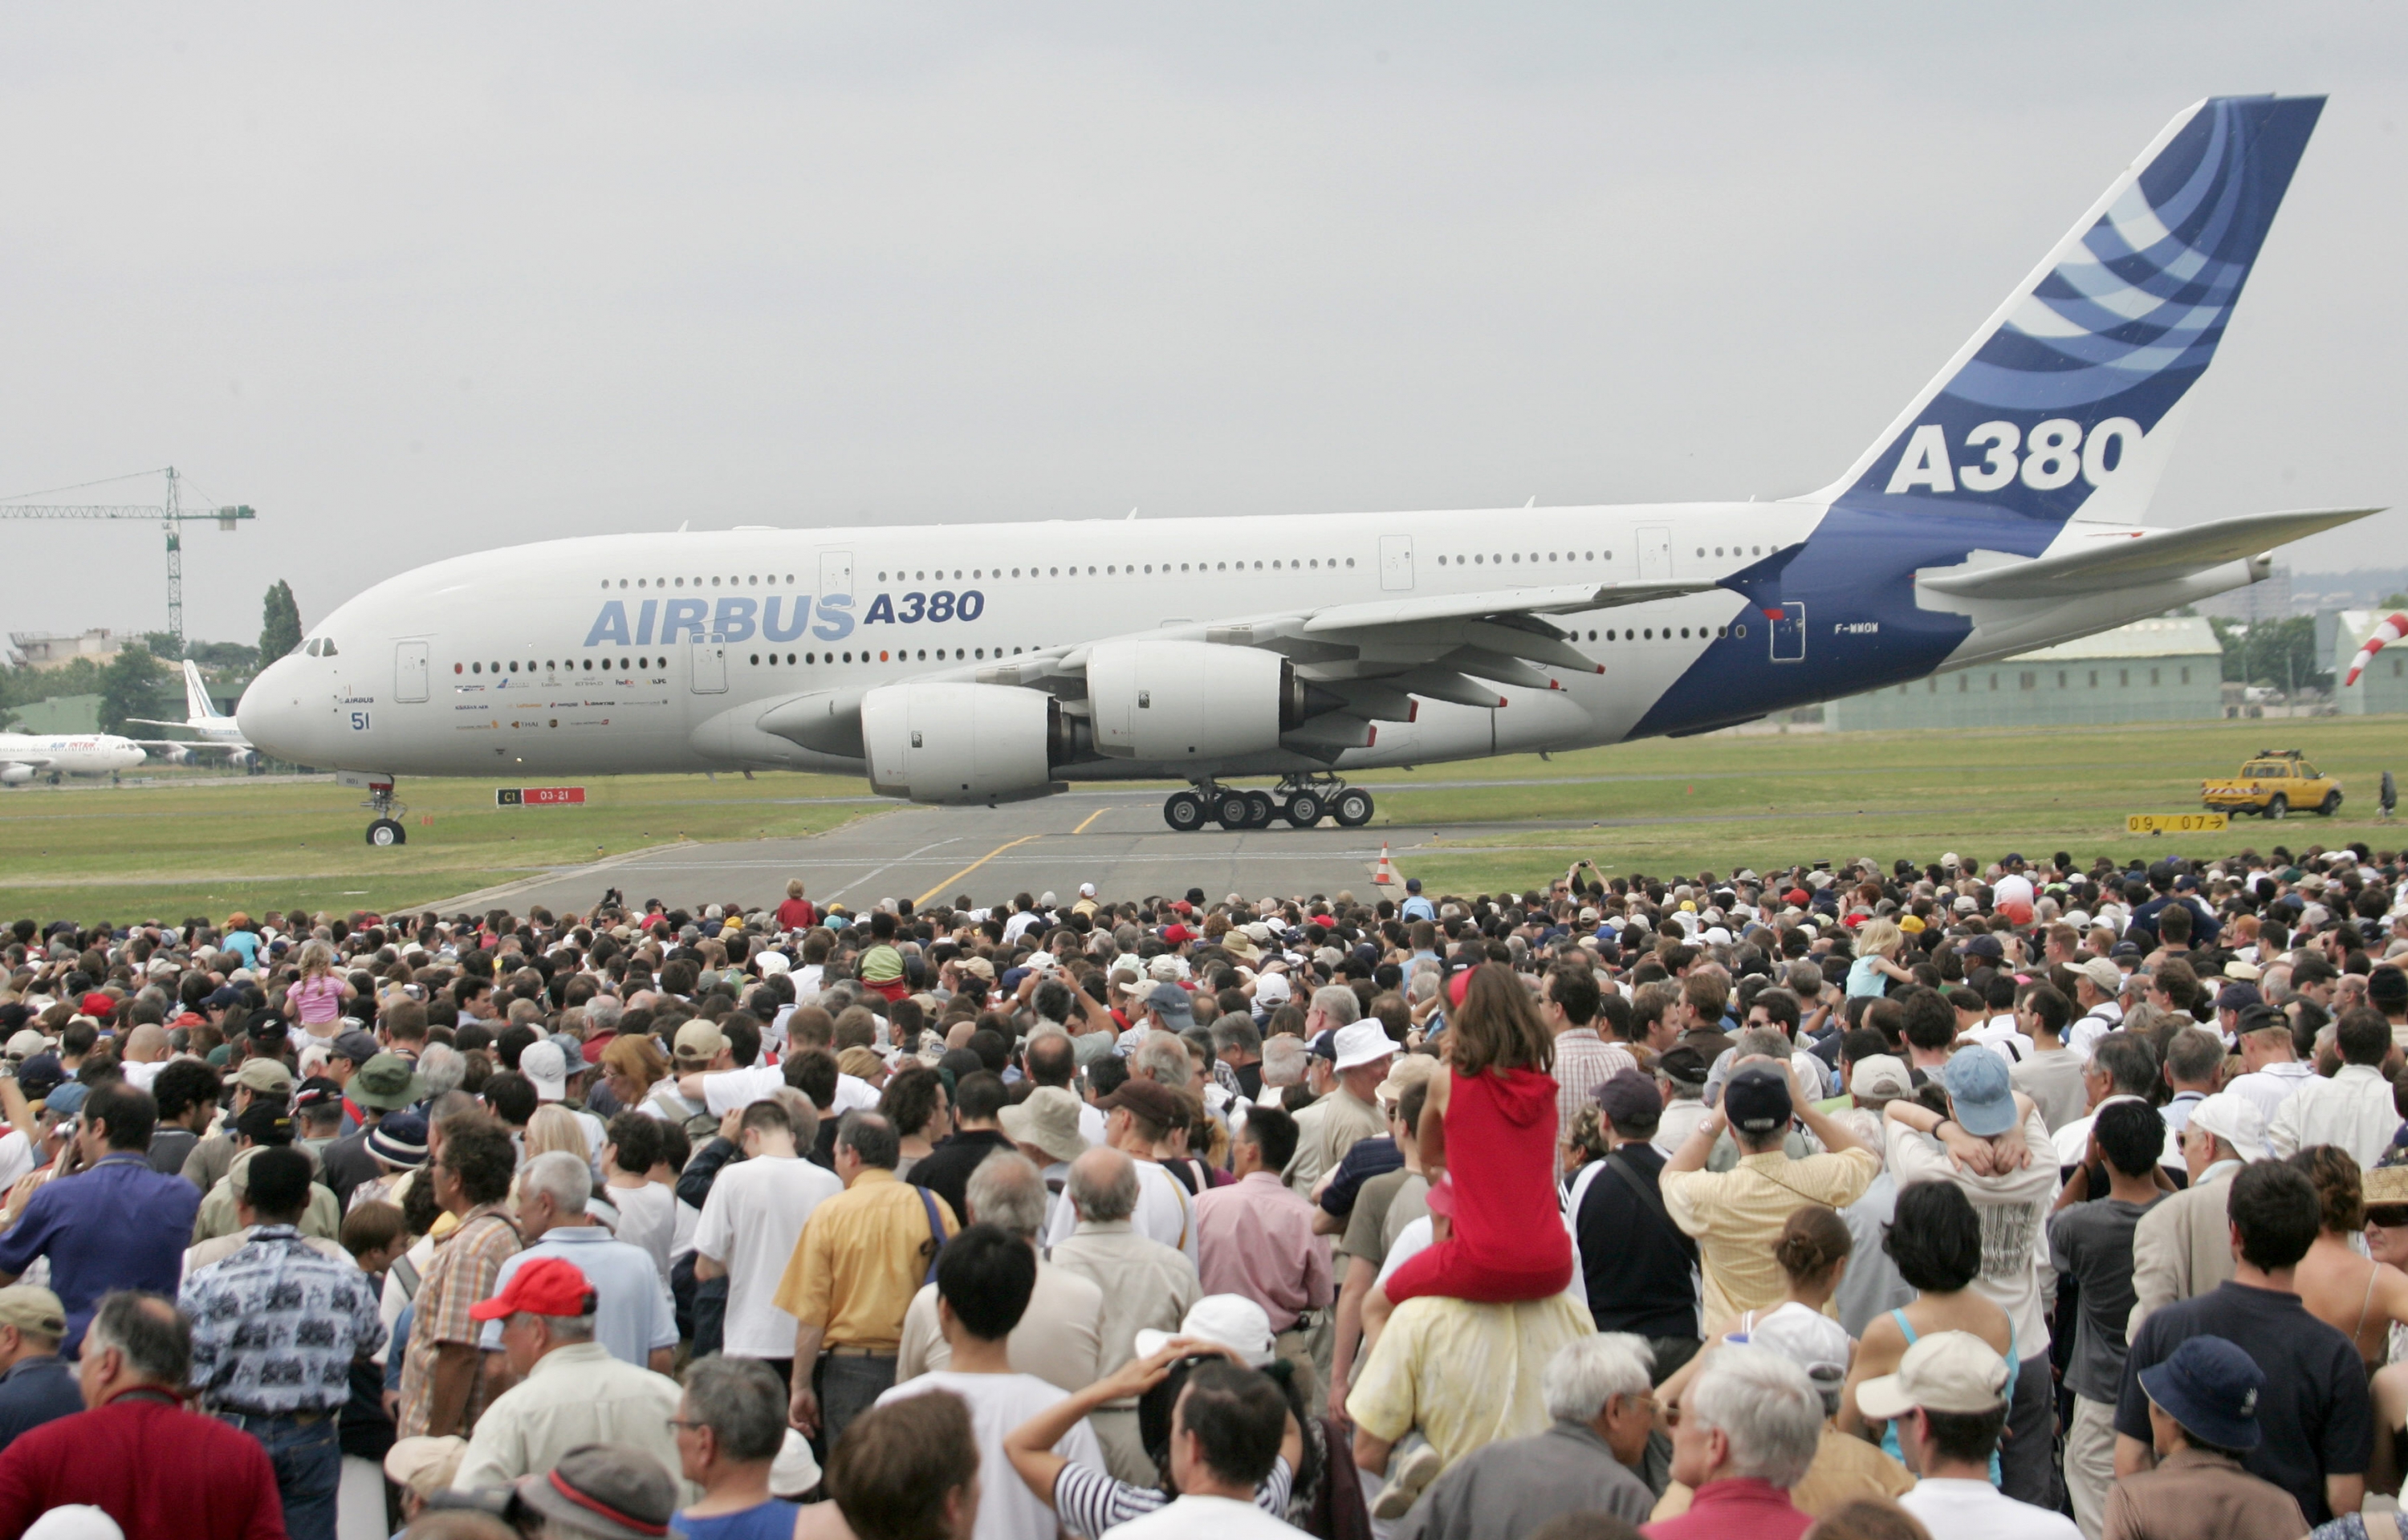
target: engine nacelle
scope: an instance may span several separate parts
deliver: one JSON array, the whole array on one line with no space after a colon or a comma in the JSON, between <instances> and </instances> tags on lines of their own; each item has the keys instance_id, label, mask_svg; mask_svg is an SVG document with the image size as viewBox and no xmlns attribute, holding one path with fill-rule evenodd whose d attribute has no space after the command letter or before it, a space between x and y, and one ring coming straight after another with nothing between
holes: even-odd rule
<instances>
[{"instance_id":1,"label":"engine nacelle","mask_svg":"<svg viewBox=\"0 0 2408 1540\"><path fill-rule=\"evenodd\" d=\"M0 784L14 786L28 784L35 779L37 773L35 766L20 763L0 767Z\"/></svg>"},{"instance_id":2,"label":"engine nacelle","mask_svg":"<svg viewBox=\"0 0 2408 1540\"><path fill-rule=\"evenodd\" d=\"M1268 650L1197 641L1140 639L1099 644L1090 650L1086 669L1096 749L1108 756L1149 762L1213 760L1268 752L1279 749L1281 734L1306 720L1305 688L1287 658Z\"/></svg>"},{"instance_id":3,"label":"engine nacelle","mask_svg":"<svg viewBox=\"0 0 2408 1540\"><path fill-rule=\"evenodd\" d=\"M868 692L861 698L859 722L869 780L877 793L933 804L982 804L1034 798L1068 789L1051 778L1052 766L1070 758L1071 739L1057 701L1049 693L1030 689L963 682L931 681L883 686Z\"/></svg>"}]
</instances>

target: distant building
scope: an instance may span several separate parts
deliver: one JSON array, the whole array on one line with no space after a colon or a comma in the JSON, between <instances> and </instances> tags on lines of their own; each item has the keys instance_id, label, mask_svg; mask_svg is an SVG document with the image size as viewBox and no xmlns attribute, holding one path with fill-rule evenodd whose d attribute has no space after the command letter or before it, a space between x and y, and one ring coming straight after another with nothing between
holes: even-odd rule
<instances>
[{"instance_id":1,"label":"distant building","mask_svg":"<svg viewBox=\"0 0 2408 1540\"><path fill-rule=\"evenodd\" d=\"M43 735L96 733L99 729L102 697L98 693L51 697L13 707L16 723L12 731L33 735Z\"/></svg>"},{"instance_id":2,"label":"distant building","mask_svg":"<svg viewBox=\"0 0 2408 1540\"><path fill-rule=\"evenodd\" d=\"M1827 732L2115 723L2221 718L2222 649L2206 618L2195 616L2142 620L2083 639L1832 702L1824 708Z\"/></svg>"},{"instance_id":3,"label":"distant building","mask_svg":"<svg viewBox=\"0 0 2408 1540\"><path fill-rule=\"evenodd\" d=\"M2290 618L2294 612L2294 586L2290 567L2276 564L2266 578L2197 602L2196 609L2204 616L2232 620L2251 624Z\"/></svg>"},{"instance_id":4,"label":"distant building","mask_svg":"<svg viewBox=\"0 0 2408 1540\"><path fill-rule=\"evenodd\" d=\"M136 637L117 635L108 628L96 628L74 635L11 633L8 638L15 656L10 660L19 665L39 669L60 667L80 657L106 663Z\"/></svg>"},{"instance_id":5,"label":"distant building","mask_svg":"<svg viewBox=\"0 0 2408 1540\"><path fill-rule=\"evenodd\" d=\"M2371 635L2393 611L2374 609L2355 609L2330 612L2330 635L2324 637L2326 615L2319 615L2319 630L2333 674L2334 702L2340 714L2352 716L2408 712L2408 642L2392 643L2373 657L2355 685L2344 686L2353 659Z\"/></svg>"}]
</instances>

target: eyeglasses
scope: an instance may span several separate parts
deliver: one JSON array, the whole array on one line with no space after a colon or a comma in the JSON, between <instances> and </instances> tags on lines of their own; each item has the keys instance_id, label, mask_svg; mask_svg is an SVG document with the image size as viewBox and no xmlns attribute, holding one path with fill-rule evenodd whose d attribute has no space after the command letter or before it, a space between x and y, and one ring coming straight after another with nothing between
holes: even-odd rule
<instances>
[{"instance_id":1,"label":"eyeglasses","mask_svg":"<svg viewBox=\"0 0 2408 1540\"><path fill-rule=\"evenodd\" d=\"M665 1419L665 1425L674 1434L679 1432L698 1430L710 1426L707 1422L674 1418Z\"/></svg>"}]
</instances>

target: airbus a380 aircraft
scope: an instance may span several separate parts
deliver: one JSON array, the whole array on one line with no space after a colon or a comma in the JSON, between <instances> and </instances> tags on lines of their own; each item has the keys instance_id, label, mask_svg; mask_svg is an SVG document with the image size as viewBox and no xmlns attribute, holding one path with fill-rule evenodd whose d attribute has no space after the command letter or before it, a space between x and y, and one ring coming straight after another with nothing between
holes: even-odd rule
<instances>
[{"instance_id":1,"label":"airbus a380 aircraft","mask_svg":"<svg viewBox=\"0 0 2408 1540\"><path fill-rule=\"evenodd\" d=\"M987 803L1042 795L1081 778L1184 777L1164 810L1172 828L1367 821L1373 806L1347 771L1691 734L2070 639L2261 579L2271 548L2376 510L2263 513L2166 531L2138 524L2320 111L2322 98L2213 98L2180 114L1845 474L1818 493L1773 502L810 531L770 529L584 537L445 561L382 583L340 606L245 692L236 719L249 740L277 757L341 769L371 791L371 844L400 843L394 776L580 775L773 768L865 773L876 791L927 803ZM1268 776L1276 789L1236 789L1230 778Z\"/></svg>"}]
</instances>

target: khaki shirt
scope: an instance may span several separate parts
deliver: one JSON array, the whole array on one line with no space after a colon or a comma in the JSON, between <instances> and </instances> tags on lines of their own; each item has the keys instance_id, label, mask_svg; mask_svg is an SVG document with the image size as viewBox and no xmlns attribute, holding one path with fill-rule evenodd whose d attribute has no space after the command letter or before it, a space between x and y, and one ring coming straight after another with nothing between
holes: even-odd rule
<instances>
[{"instance_id":1,"label":"khaki shirt","mask_svg":"<svg viewBox=\"0 0 2408 1540\"><path fill-rule=\"evenodd\" d=\"M1100 1377L1100 1328L1106 1310L1104 1290L1090 1279L1041 1261L1028 1304L1007 1343L1011 1370L1045 1380L1066 1391L1078 1391ZM905 1316L896 1374L896 1384L950 1366L950 1347L939 1331L937 1287L928 1283L914 1297Z\"/></svg>"},{"instance_id":2,"label":"khaki shirt","mask_svg":"<svg viewBox=\"0 0 2408 1540\"><path fill-rule=\"evenodd\" d=\"M1135 1232L1128 1220L1107 1222L1080 1220L1071 1235L1052 1248L1051 1267L1091 1282L1100 1290L1103 1302L1097 1319L1098 1340L1097 1377L1113 1372L1134 1358L1134 1334L1144 1328L1175 1333L1202 1292L1197 1275L1181 1252Z\"/></svg>"},{"instance_id":3,"label":"khaki shirt","mask_svg":"<svg viewBox=\"0 0 2408 1540\"><path fill-rule=\"evenodd\" d=\"M2250 1474L2227 1457L2186 1447L2166 1458L2155 1471L2121 1478L2109 1490L2102 1540L2217 1540L2224 1536L2293 1537L2305 1535L2309 1528L2295 1498L2284 1489Z\"/></svg>"},{"instance_id":4,"label":"khaki shirt","mask_svg":"<svg viewBox=\"0 0 2408 1540\"><path fill-rule=\"evenodd\" d=\"M1282 1176L1286 1184L1297 1193L1310 1199L1313 1186L1360 1140L1387 1134L1386 1119L1376 1105L1357 1099L1341 1085L1297 1116L1298 1137L1297 1148Z\"/></svg>"},{"instance_id":5,"label":"khaki shirt","mask_svg":"<svg viewBox=\"0 0 2408 1540\"><path fill-rule=\"evenodd\" d=\"M890 1352L897 1350L908 1308L926 1278L935 1249L960 1228L946 1200L930 1192L943 1234L932 1237L921 1189L899 1182L892 1172L868 1166L846 1191L822 1201L810 1213L771 1302L804 1326L821 1327L825 1344Z\"/></svg>"},{"instance_id":6,"label":"khaki shirt","mask_svg":"<svg viewBox=\"0 0 2408 1540\"><path fill-rule=\"evenodd\" d=\"M559 1347L538 1360L523 1381L492 1402L477 1423L452 1485L456 1491L502 1486L523 1476L550 1472L569 1450L593 1443L619 1444L650 1453L672 1473L681 1469L675 1435L666 1421L677 1417L683 1393L675 1379L618 1361L602 1345L588 1342ZM681 1503L695 1501L699 1492L691 1483L681 1482Z\"/></svg>"},{"instance_id":7,"label":"khaki shirt","mask_svg":"<svg viewBox=\"0 0 2408 1540\"><path fill-rule=\"evenodd\" d=\"M1704 1317L1709 1323L1777 1304L1785 1296L1787 1281L1773 1251L1788 1216L1803 1205L1821 1204L1839 1210L1856 1201L1883 1170L1881 1157L1860 1147L1797 1160L1778 1151L1743 1156L1728 1173L1665 1171L1657 1183L1669 1214L1681 1230L1698 1240L1703 1276Z\"/></svg>"}]
</instances>

